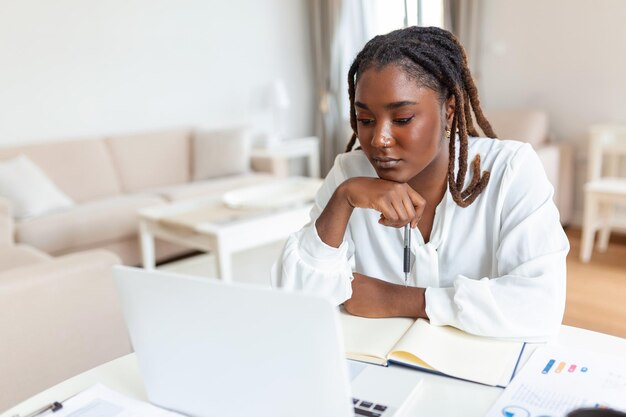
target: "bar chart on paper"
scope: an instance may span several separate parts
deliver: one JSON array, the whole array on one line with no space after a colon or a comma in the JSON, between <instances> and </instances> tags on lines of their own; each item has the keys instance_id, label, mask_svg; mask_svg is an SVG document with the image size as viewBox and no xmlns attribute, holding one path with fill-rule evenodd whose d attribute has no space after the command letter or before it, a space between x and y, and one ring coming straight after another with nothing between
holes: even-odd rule
<instances>
[{"instance_id":1,"label":"bar chart on paper","mask_svg":"<svg viewBox=\"0 0 626 417\"><path fill-rule=\"evenodd\" d=\"M537 350L490 410L486 417L535 417L562 416L572 410L583 407L610 408L626 410L626 362L625 358L599 354L587 351L548 346Z\"/></svg>"}]
</instances>

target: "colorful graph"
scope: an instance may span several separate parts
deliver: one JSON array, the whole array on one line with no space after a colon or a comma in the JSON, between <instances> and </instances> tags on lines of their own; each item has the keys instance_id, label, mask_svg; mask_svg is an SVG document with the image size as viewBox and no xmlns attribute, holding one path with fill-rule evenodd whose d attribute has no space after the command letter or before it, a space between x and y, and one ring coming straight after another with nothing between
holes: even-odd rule
<instances>
[{"instance_id":1,"label":"colorful graph","mask_svg":"<svg viewBox=\"0 0 626 417\"><path fill-rule=\"evenodd\" d=\"M578 370L579 372L584 373L588 372L588 368L584 366L580 367L576 364L568 364L564 361L559 361L557 365L557 359L549 359L542 371L542 374L548 374L552 370L553 373L561 373L565 371L568 373L574 373Z\"/></svg>"}]
</instances>

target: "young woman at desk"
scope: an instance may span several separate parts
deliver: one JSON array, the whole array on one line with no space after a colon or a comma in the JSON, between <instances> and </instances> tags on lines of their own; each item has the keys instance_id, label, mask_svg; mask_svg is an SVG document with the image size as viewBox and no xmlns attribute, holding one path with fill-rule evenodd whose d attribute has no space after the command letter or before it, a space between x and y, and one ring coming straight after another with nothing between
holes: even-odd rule
<instances>
[{"instance_id":1,"label":"young woman at desk","mask_svg":"<svg viewBox=\"0 0 626 417\"><path fill-rule=\"evenodd\" d=\"M565 259L569 246L552 199L553 189L532 146L520 142L498 140L480 108L479 99L462 46L452 34L439 28L412 27L373 38L355 58L348 74L352 136L345 153L339 155L317 195L310 223L288 240L272 272L273 286L328 295L352 314L370 317L404 316L428 318L434 325L451 325L473 334L541 340L554 334L561 322L565 303ZM408 224L411 237L411 264L406 287L403 266L403 227ZM488 138L480 138L472 121L473 113L479 126ZM354 256L355 270L351 266L350 257Z\"/></svg>"}]
</instances>

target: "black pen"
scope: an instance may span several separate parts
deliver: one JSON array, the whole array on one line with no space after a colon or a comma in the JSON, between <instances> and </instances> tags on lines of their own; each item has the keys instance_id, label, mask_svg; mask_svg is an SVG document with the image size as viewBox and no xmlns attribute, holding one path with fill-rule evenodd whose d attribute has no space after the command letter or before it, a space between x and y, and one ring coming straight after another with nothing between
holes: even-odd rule
<instances>
[{"instance_id":1,"label":"black pen","mask_svg":"<svg viewBox=\"0 0 626 417\"><path fill-rule=\"evenodd\" d=\"M404 225L404 253L403 266L405 281L405 287L407 286L409 273L410 273L410 249L411 241L410 224Z\"/></svg>"},{"instance_id":2,"label":"black pen","mask_svg":"<svg viewBox=\"0 0 626 417\"><path fill-rule=\"evenodd\" d=\"M59 402L54 402L52 403L47 405L23 417L33 417L40 416L45 413L49 411L51 412L55 412L63 408L63 405Z\"/></svg>"}]
</instances>

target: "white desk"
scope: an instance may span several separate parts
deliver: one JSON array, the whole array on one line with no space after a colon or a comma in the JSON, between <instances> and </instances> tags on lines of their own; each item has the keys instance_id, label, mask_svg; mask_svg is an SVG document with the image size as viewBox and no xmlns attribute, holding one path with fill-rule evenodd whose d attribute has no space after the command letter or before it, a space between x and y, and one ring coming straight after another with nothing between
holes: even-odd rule
<instances>
[{"instance_id":1,"label":"white desk","mask_svg":"<svg viewBox=\"0 0 626 417\"><path fill-rule=\"evenodd\" d=\"M482 417L503 391L499 388L485 386L427 373L423 373L424 381L412 403L410 411L413 416L446 417ZM0 415L0 417L11 417L16 414L24 415L42 406L55 401L61 401L70 396L99 382L126 395L139 399L146 400L146 396L135 355L131 354L100 366L65 381L29 399ZM619 338L586 330L566 326L562 326L560 334L556 343L566 346L579 347L598 352L626 356L626 339Z\"/></svg>"}]
</instances>

